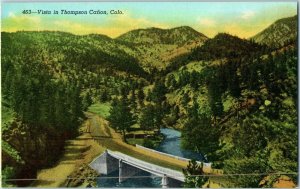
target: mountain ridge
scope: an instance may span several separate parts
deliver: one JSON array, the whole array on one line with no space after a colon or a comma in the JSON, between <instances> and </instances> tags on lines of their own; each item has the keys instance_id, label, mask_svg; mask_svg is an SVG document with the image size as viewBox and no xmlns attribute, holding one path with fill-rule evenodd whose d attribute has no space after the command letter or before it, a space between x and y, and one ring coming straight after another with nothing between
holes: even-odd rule
<instances>
[{"instance_id":1,"label":"mountain ridge","mask_svg":"<svg viewBox=\"0 0 300 189\"><path fill-rule=\"evenodd\" d=\"M253 39L256 43L267 44L265 45L276 47L276 48L281 47L293 40L297 38L297 28L298 15L295 15L295 16L283 18L277 20L271 24L271 25L249 39Z\"/></svg>"},{"instance_id":2,"label":"mountain ridge","mask_svg":"<svg viewBox=\"0 0 300 189\"><path fill-rule=\"evenodd\" d=\"M203 42L208 39L208 37L192 28L193 27L185 26L181 26L177 27L168 29L164 29L153 27L148 28L144 29L140 29L132 30L123 34L116 38L114 39L118 40L137 44L138 43L153 43L168 44L172 44L181 45L192 41L196 41ZM177 37L179 37L180 35L181 39Z\"/></svg>"}]
</instances>

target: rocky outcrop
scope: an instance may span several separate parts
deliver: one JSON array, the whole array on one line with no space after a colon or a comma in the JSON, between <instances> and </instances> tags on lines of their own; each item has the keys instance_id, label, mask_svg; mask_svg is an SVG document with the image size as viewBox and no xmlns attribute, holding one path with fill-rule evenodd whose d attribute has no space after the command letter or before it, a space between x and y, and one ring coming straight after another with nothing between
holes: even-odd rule
<instances>
[{"instance_id":1,"label":"rocky outcrop","mask_svg":"<svg viewBox=\"0 0 300 189\"><path fill-rule=\"evenodd\" d=\"M86 187L87 185L92 186L96 186L96 178L98 177L98 173L94 170L90 168L87 164L84 164L79 167L77 167L76 171L72 173L72 174L67 177L70 178L66 181L65 186L66 187L75 187L82 186Z\"/></svg>"}]
</instances>

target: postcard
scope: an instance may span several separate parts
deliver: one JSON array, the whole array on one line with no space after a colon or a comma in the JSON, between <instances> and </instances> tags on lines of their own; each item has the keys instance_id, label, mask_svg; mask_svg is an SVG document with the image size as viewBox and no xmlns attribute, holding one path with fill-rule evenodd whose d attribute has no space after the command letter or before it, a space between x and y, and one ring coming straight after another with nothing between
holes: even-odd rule
<instances>
[{"instance_id":1,"label":"postcard","mask_svg":"<svg viewBox=\"0 0 300 189\"><path fill-rule=\"evenodd\" d=\"M1 53L1 175L2 187L63 188L67 187L128 188L289 188L298 187L298 34L298 2L242 2L2 2Z\"/></svg>"}]
</instances>

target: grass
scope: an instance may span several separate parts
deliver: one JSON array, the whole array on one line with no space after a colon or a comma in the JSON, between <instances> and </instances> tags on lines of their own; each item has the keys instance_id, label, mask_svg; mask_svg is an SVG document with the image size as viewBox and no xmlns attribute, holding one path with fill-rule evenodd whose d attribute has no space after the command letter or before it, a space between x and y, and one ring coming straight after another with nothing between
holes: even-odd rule
<instances>
[{"instance_id":1,"label":"grass","mask_svg":"<svg viewBox=\"0 0 300 189\"><path fill-rule=\"evenodd\" d=\"M171 168L171 169L181 171L181 169L186 167L187 166L187 162L179 160L152 152L137 148L129 144L123 142L122 137L121 135L108 126L108 122L102 118L97 116L97 117L92 116L91 119L95 119L98 121L94 122L92 121L91 129L93 127L98 128L98 131L103 134L107 136L107 137L100 138L97 140L101 147L102 148L120 152L131 156L138 159L164 167Z\"/></svg>"},{"instance_id":2,"label":"grass","mask_svg":"<svg viewBox=\"0 0 300 189\"><path fill-rule=\"evenodd\" d=\"M144 139L142 138L128 138L127 140L128 144L135 145L135 144L142 145L144 144Z\"/></svg>"},{"instance_id":3,"label":"grass","mask_svg":"<svg viewBox=\"0 0 300 189\"><path fill-rule=\"evenodd\" d=\"M88 109L88 111L96 114L104 118L106 118L110 115L109 110L110 112L111 104L109 103L94 103L96 104L92 104Z\"/></svg>"}]
</instances>

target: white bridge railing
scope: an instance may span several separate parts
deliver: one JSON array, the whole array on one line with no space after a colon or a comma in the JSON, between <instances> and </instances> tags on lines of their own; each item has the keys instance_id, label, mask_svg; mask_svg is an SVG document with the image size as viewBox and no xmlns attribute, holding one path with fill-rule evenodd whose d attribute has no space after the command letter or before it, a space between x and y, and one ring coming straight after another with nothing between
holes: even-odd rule
<instances>
[{"instance_id":1,"label":"white bridge railing","mask_svg":"<svg viewBox=\"0 0 300 189\"><path fill-rule=\"evenodd\" d=\"M172 158L184 161L188 161L187 162L191 160L192 159L189 159L181 157L166 153L151 149L140 145L136 144L136 147L139 148L149 151L160 154L171 157ZM211 168L211 163L203 163L203 165L204 167ZM200 163L201 163L203 162L197 161L195 162Z\"/></svg>"},{"instance_id":2,"label":"white bridge railing","mask_svg":"<svg viewBox=\"0 0 300 189\"><path fill-rule=\"evenodd\" d=\"M149 163L132 157L121 153L119 152L115 152L108 150L107 149L107 153L113 157L121 160L128 164L143 170L150 172L159 176L163 176L165 175L168 177L184 182L184 175L182 172L173 170Z\"/></svg>"}]
</instances>

